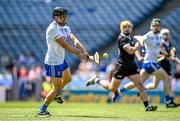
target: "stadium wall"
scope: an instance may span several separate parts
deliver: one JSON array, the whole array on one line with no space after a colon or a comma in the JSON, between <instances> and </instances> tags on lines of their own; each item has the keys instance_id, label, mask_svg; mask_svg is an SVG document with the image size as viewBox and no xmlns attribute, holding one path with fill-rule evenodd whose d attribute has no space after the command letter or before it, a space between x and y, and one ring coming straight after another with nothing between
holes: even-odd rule
<instances>
[{"instance_id":1,"label":"stadium wall","mask_svg":"<svg viewBox=\"0 0 180 121\"><path fill-rule=\"evenodd\" d=\"M67 90L62 93L62 96L66 102L87 102L85 103L90 102L105 103L109 102L108 98L109 92L105 91L100 91L90 90L92 91L87 90L81 91L83 90ZM139 97L137 95L137 91L133 90L135 91L128 91L122 94L121 94L120 98L117 99L117 102L126 103L141 103L141 101ZM151 103L162 104L164 103L164 95L163 91L147 91L148 97ZM175 91L174 94L175 94L175 98L174 99L176 103L180 103L180 91Z\"/></svg>"}]
</instances>

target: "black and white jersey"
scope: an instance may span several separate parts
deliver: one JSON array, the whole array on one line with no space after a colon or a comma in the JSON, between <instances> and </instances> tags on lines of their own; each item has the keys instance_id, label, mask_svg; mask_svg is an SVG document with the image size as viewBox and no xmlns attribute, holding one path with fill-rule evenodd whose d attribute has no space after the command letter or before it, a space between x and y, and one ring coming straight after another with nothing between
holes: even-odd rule
<instances>
[{"instance_id":1,"label":"black and white jersey","mask_svg":"<svg viewBox=\"0 0 180 121\"><path fill-rule=\"evenodd\" d=\"M127 37L121 34L120 34L118 38L118 44L119 58L118 62L124 65L124 64L127 65L135 64L135 54L130 54L127 52L126 51L124 48L129 45L134 46L136 42L134 39L130 38Z\"/></svg>"}]
</instances>

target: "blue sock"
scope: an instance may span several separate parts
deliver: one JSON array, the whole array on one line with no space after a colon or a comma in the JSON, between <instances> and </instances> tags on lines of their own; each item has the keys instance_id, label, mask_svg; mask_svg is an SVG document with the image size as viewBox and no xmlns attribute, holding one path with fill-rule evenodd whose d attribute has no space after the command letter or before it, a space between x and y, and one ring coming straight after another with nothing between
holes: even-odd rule
<instances>
[{"instance_id":1,"label":"blue sock","mask_svg":"<svg viewBox=\"0 0 180 121\"><path fill-rule=\"evenodd\" d=\"M40 107L40 111L45 111L47 108L48 107L44 104Z\"/></svg>"},{"instance_id":2,"label":"blue sock","mask_svg":"<svg viewBox=\"0 0 180 121\"><path fill-rule=\"evenodd\" d=\"M170 103L171 99L172 98L168 95L165 96L166 102L166 103Z\"/></svg>"},{"instance_id":3,"label":"blue sock","mask_svg":"<svg viewBox=\"0 0 180 121\"><path fill-rule=\"evenodd\" d=\"M127 90L123 87L121 87L120 90L121 93L126 91Z\"/></svg>"}]
</instances>

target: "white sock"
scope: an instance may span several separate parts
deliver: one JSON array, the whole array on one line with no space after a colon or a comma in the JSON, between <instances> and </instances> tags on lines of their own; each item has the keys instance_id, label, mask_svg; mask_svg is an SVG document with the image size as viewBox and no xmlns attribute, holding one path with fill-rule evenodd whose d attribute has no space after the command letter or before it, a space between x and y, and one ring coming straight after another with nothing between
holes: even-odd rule
<instances>
[{"instance_id":1,"label":"white sock","mask_svg":"<svg viewBox=\"0 0 180 121\"><path fill-rule=\"evenodd\" d=\"M98 78L96 78L95 81L95 83L99 83L100 79Z\"/></svg>"}]
</instances>

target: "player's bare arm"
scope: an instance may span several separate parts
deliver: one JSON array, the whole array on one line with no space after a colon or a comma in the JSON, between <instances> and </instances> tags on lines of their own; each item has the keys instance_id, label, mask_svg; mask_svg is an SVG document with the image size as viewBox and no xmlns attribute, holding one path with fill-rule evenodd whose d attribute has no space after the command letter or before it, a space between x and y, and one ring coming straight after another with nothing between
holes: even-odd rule
<instances>
[{"instance_id":1,"label":"player's bare arm","mask_svg":"<svg viewBox=\"0 0 180 121\"><path fill-rule=\"evenodd\" d=\"M143 61L144 58L141 54L139 50L136 50L135 52L136 58L137 56L138 61Z\"/></svg>"},{"instance_id":2,"label":"player's bare arm","mask_svg":"<svg viewBox=\"0 0 180 121\"><path fill-rule=\"evenodd\" d=\"M129 53L130 54L135 54L135 53L141 46L138 41L135 45L136 46L132 46L128 44L127 45L123 45L125 46L123 47L125 51Z\"/></svg>"},{"instance_id":3,"label":"player's bare arm","mask_svg":"<svg viewBox=\"0 0 180 121\"><path fill-rule=\"evenodd\" d=\"M79 51L71 46L61 37L59 38L58 39L57 37L56 42L60 45L65 49L70 52L81 58L83 58L83 56L82 52Z\"/></svg>"},{"instance_id":4,"label":"player's bare arm","mask_svg":"<svg viewBox=\"0 0 180 121\"><path fill-rule=\"evenodd\" d=\"M69 37L75 46L81 50L81 52L87 51L86 50L84 47L80 42L75 36L75 35L71 33L69 36Z\"/></svg>"},{"instance_id":5,"label":"player's bare arm","mask_svg":"<svg viewBox=\"0 0 180 121\"><path fill-rule=\"evenodd\" d=\"M86 49L85 48L75 36L75 35L71 33L69 36L69 37L73 43L77 48L81 50L81 51L84 55L84 57L86 60L89 55Z\"/></svg>"},{"instance_id":6,"label":"player's bare arm","mask_svg":"<svg viewBox=\"0 0 180 121\"><path fill-rule=\"evenodd\" d=\"M144 40L143 36L137 35L133 37L143 46L144 44Z\"/></svg>"},{"instance_id":7,"label":"player's bare arm","mask_svg":"<svg viewBox=\"0 0 180 121\"><path fill-rule=\"evenodd\" d=\"M179 64L180 63L180 59L177 57L176 56L176 48L174 46L170 51L170 60L177 64Z\"/></svg>"}]
</instances>

